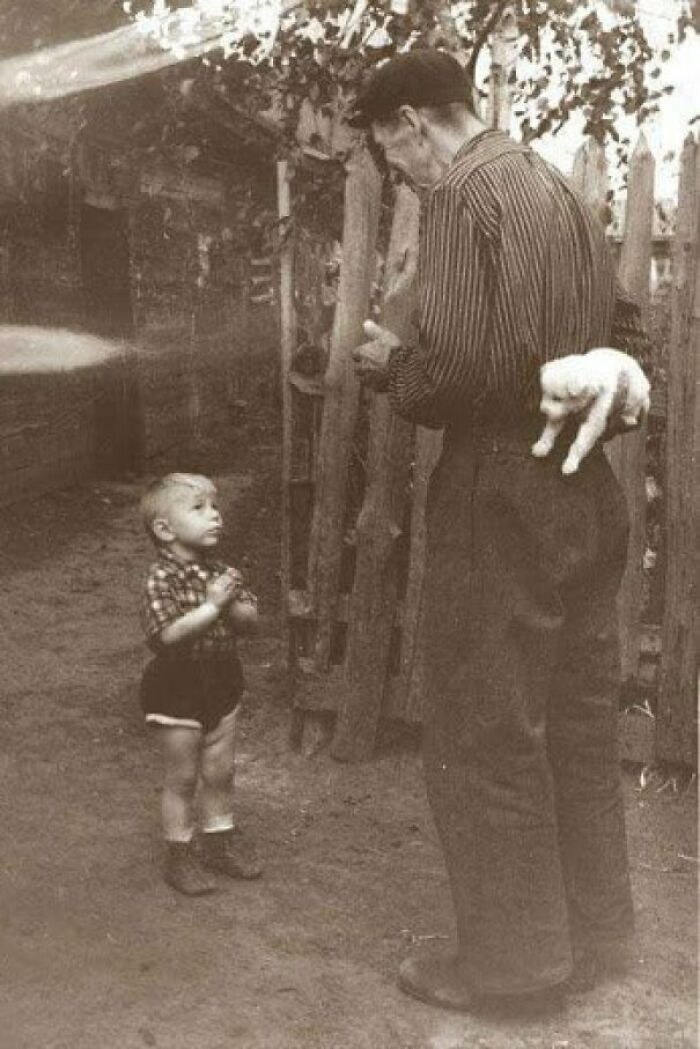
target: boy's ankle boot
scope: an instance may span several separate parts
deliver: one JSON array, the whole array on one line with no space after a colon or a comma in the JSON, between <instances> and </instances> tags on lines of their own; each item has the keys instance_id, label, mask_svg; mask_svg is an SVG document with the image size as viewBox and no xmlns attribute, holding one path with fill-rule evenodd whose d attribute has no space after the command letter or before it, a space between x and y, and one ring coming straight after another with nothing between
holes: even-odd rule
<instances>
[{"instance_id":1,"label":"boy's ankle boot","mask_svg":"<svg viewBox=\"0 0 700 1049\"><path fill-rule=\"evenodd\" d=\"M214 892L216 888L216 883L202 868L197 859L192 842L168 842L164 876L166 882L182 894L189 896L200 896Z\"/></svg>"},{"instance_id":2,"label":"boy's ankle boot","mask_svg":"<svg viewBox=\"0 0 700 1049\"><path fill-rule=\"evenodd\" d=\"M204 866L210 870L230 877L250 880L258 878L262 873L262 868L257 856L254 844L238 827L229 830L204 833L202 837Z\"/></svg>"}]
</instances>

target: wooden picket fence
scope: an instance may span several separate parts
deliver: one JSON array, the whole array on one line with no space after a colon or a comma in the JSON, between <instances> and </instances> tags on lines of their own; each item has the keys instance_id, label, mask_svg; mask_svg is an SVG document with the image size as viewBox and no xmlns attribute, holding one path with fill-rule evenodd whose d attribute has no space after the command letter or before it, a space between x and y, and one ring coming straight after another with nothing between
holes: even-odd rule
<instances>
[{"instance_id":1,"label":"wooden picket fence","mask_svg":"<svg viewBox=\"0 0 700 1049\"><path fill-rule=\"evenodd\" d=\"M306 715L316 711L335 711L332 753L341 760L360 760L373 753L380 717L420 722L423 670L418 628L425 558L425 505L429 476L440 453L442 434L409 425L390 412L386 396L361 391L351 360L351 350L363 340L362 325L369 311L380 211L380 179L370 157L360 149L347 168L341 274L327 369L322 379L308 380L293 374L293 251L288 245L283 261L284 504L283 575L297 740ZM623 668L628 694L640 677L640 663L660 654L655 702L631 703L621 717L622 755L630 760L696 763L698 564L700 401L700 146L690 135L683 151L673 258L672 322L667 367L664 620L659 632L641 623L646 496L645 432L612 441L608 453L627 494L632 528L628 566L619 599ZM641 135L631 160L619 270L622 282L647 312L649 308L655 161ZM385 267L382 323L400 335L406 330L414 303L419 203L406 187L397 191ZM595 211L607 207L607 175L603 151L591 140L578 153L572 180ZM352 482L359 426L365 435L364 487L360 504ZM290 208L281 167L281 198L284 214Z\"/></svg>"}]
</instances>

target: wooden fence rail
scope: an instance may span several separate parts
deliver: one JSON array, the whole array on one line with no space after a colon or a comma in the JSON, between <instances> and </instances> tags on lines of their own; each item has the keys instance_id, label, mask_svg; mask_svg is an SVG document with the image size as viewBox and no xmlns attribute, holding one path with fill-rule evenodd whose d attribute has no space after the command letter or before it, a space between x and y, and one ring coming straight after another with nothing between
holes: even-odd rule
<instances>
[{"instance_id":1,"label":"wooden fence rail","mask_svg":"<svg viewBox=\"0 0 700 1049\"><path fill-rule=\"evenodd\" d=\"M348 474L360 400L349 351L362 340L361 321L367 315L379 216L379 178L364 152L348 174L341 278L329 366L326 375L307 580L304 590L290 592L290 621L298 643L292 646L297 709L332 709L338 713L332 750L336 757L354 761L372 753L380 715L419 722L423 679L418 629L425 557L425 503L428 479L441 447L441 434L411 427L392 416L385 395L370 396L365 495L355 524L354 575L349 591L341 592L341 562L347 537ZM667 512L666 587L660 683L656 715L622 716L623 756L648 762L657 757L686 764L695 762L697 664L698 490L700 304L698 144L689 138L683 158L678 225L673 261L672 333L668 364ZM630 554L619 602L624 677L633 690L639 674L640 650L646 629L641 622L646 500L646 444L644 431L613 441L607 451L628 499L631 523ZM654 160L642 135L631 159L624 234L620 250L619 277L648 316L654 198ZM383 323L402 334L410 322L418 231L418 203L407 189L397 194L386 267ZM607 207L608 176L602 149L588 142L576 157L573 181L599 216ZM345 642L334 650L331 639L340 636ZM410 507L406 502L410 475ZM408 520L409 536L401 536Z\"/></svg>"}]
</instances>

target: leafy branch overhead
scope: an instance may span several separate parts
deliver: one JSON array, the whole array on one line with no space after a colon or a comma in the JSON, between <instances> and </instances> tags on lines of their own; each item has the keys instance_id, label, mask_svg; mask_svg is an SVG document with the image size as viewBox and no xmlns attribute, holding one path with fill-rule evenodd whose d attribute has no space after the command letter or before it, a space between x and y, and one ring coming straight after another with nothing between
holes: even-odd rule
<instances>
[{"instance_id":1,"label":"leafy branch overhead","mask_svg":"<svg viewBox=\"0 0 700 1049\"><path fill-rule=\"evenodd\" d=\"M168 93L170 130L165 132L186 148L199 116L225 136L233 124L252 140L272 134L293 148L303 107L319 122L337 119L349 102L367 69L398 51L421 46L440 46L461 53L474 70L478 90L485 95L489 73L487 37L505 7L515 28L508 71L515 119L526 142L559 130L574 116L582 116L582 131L602 142L613 139L623 160L628 144L620 140L619 117L633 114L639 124L654 116L662 96L673 88L663 83L662 70L674 47L697 23L696 0L669 0L656 6L667 26L664 45L653 47L646 35L635 0L455 0L229 0L64 0L60 6L43 0L4 0L0 12L0 48L5 55L106 31L133 21L159 46L189 59L156 76ZM196 158L197 141L186 155Z\"/></svg>"},{"instance_id":2,"label":"leafy branch overhead","mask_svg":"<svg viewBox=\"0 0 700 1049\"><path fill-rule=\"evenodd\" d=\"M450 4L437 0L357 0L353 3L330 0L302 3L288 0L281 6L263 2L245 4L237 0L198 0L205 26L217 19L228 40L223 50L206 60L219 95L241 103L240 69L229 86L228 68L242 59L249 71L250 92L244 96L257 107L261 91L272 105L274 91L284 98L283 113L288 130L293 129L301 101L310 97L321 108L349 99L367 68L403 49L419 46L439 46L458 51L476 67L478 87L484 92L489 69L484 37L505 4L502 0L465 0ZM639 124L656 114L661 97L673 88L661 85L661 71L673 48L693 26L692 0L670 0L662 9L668 13L665 46L655 50L646 35L633 0L608 0L607 6L592 0L516 0L508 5L517 22L516 57L511 74L515 115L526 141L560 129L574 113L583 115L584 131L600 141L620 139L616 126L620 114L634 114ZM131 7L133 17L168 13L167 3L142 3L140 12ZM246 23L244 13L249 7L257 15ZM482 51L478 63L474 51Z\"/></svg>"}]
</instances>

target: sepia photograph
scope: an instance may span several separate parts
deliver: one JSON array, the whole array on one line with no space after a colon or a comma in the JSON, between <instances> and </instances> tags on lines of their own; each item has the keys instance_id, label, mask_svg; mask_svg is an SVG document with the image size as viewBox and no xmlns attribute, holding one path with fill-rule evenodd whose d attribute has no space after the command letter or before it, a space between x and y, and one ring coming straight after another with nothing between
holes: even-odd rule
<instances>
[{"instance_id":1,"label":"sepia photograph","mask_svg":"<svg viewBox=\"0 0 700 1049\"><path fill-rule=\"evenodd\" d=\"M700 3L696 0L0 0L0 784L0 1049L698 1049L698 714L700 695Z\"/></svg>"}]
</instances>

